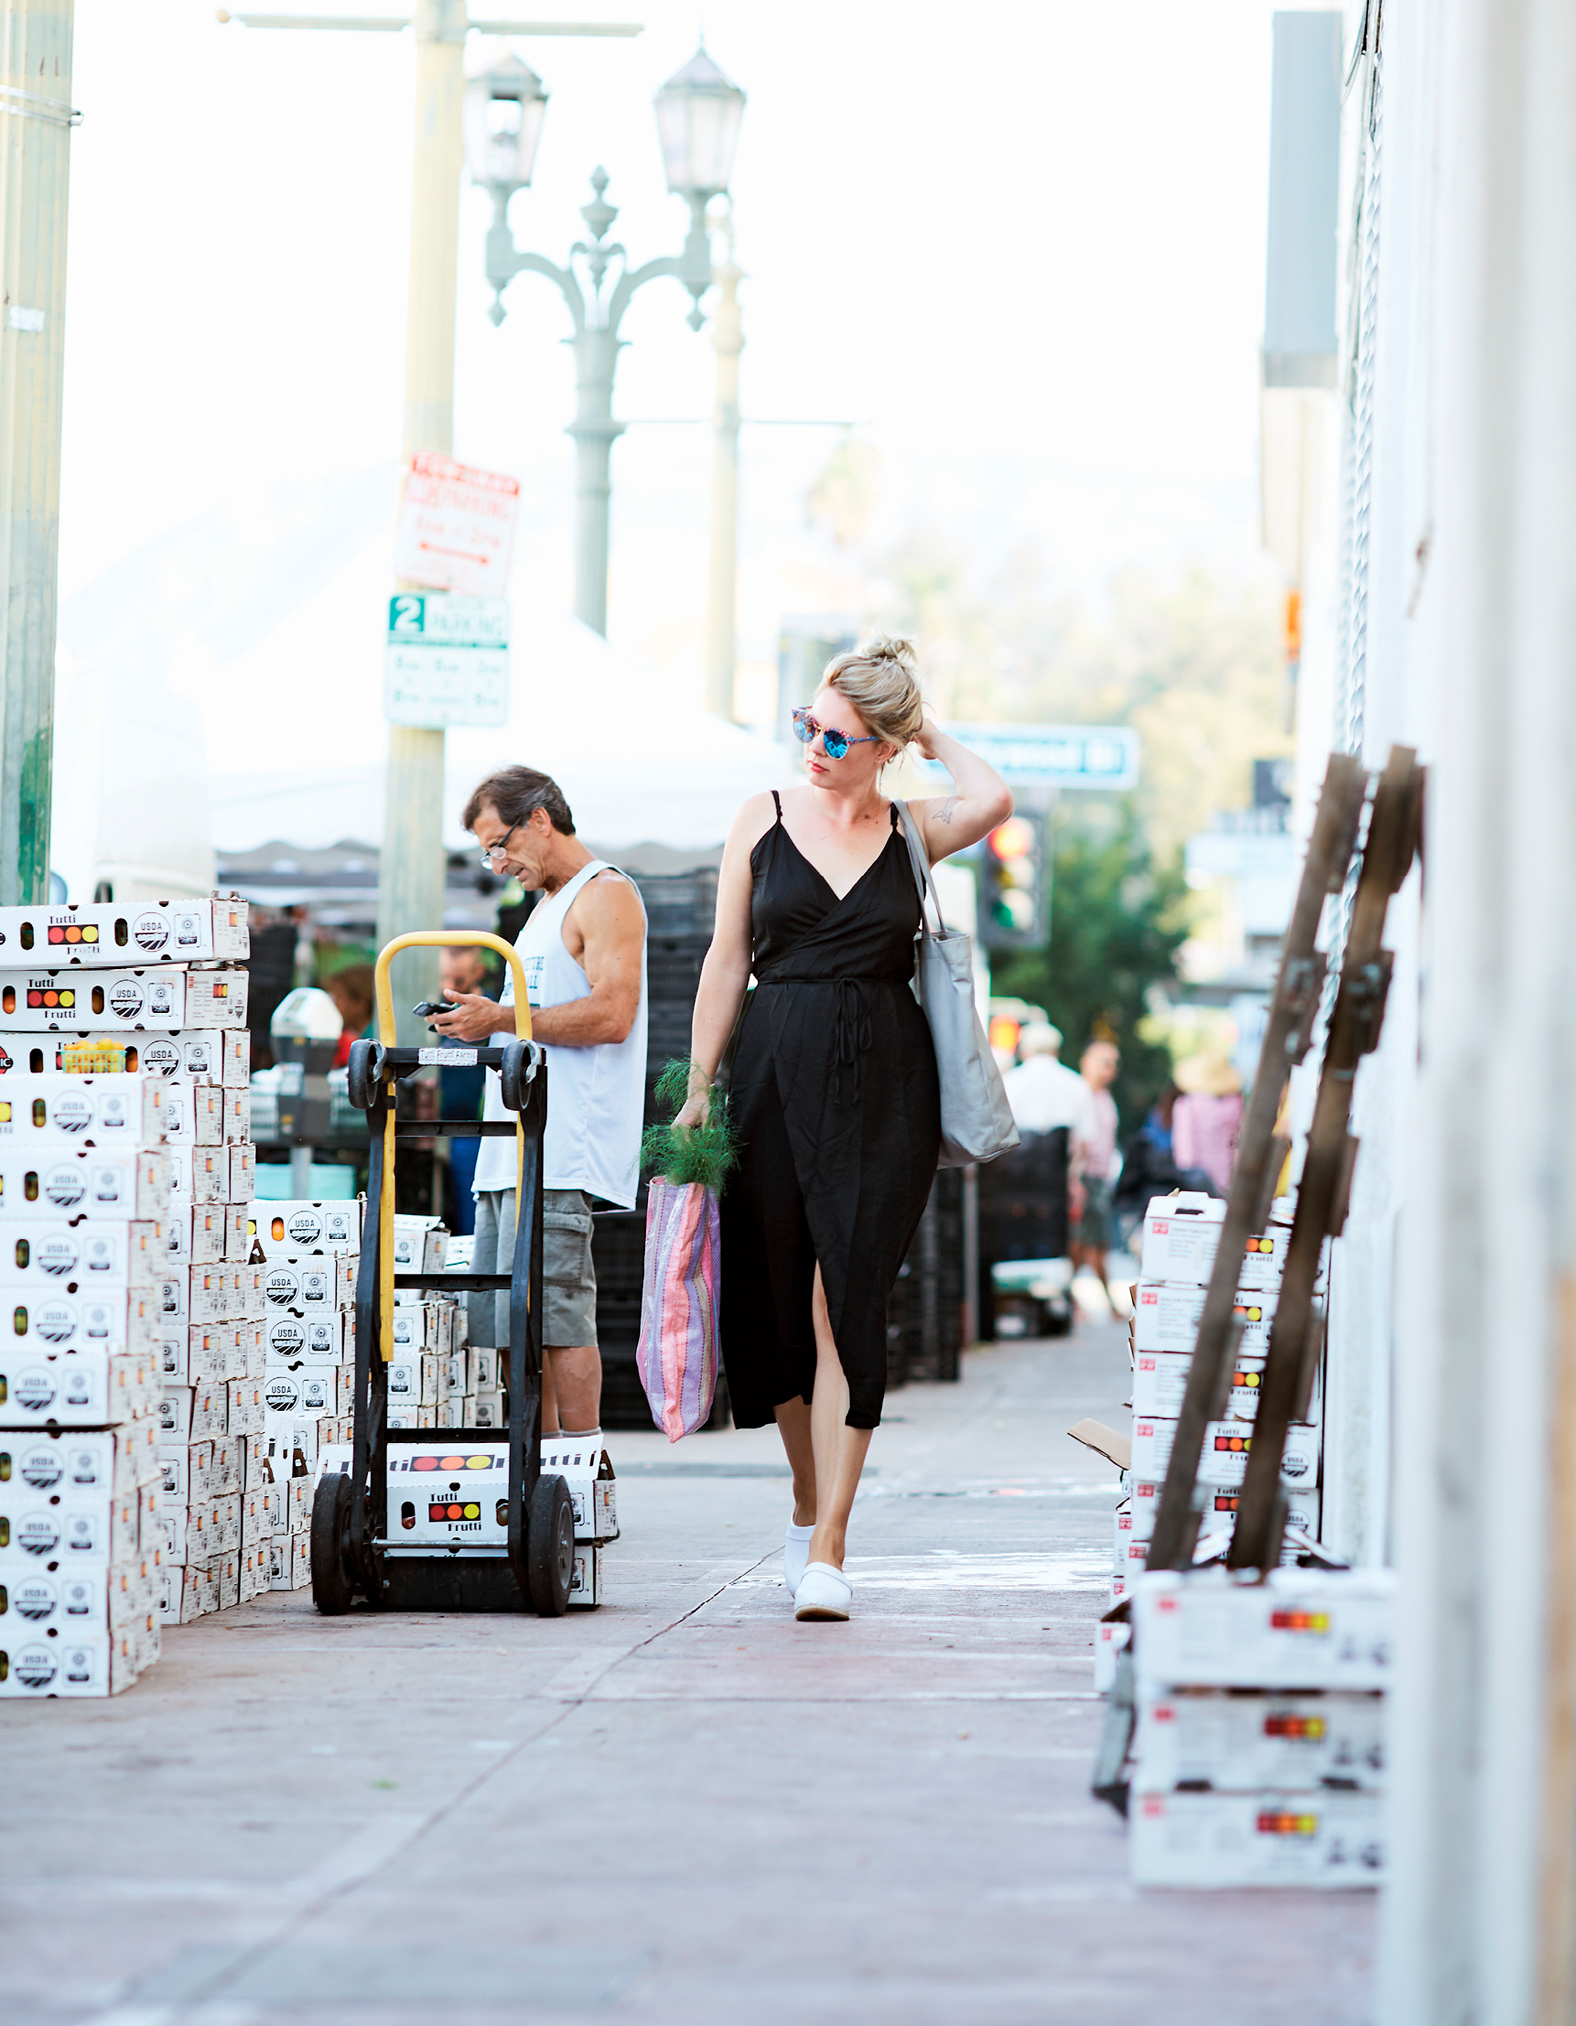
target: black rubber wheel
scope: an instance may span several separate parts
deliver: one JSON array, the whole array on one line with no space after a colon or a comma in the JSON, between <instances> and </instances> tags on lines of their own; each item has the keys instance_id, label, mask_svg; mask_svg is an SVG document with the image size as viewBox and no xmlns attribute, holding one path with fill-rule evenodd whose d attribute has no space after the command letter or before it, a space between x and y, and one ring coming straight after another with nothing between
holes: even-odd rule
<instances>
[{"instance_id":1,"label":"black rubber wheel","mask_svg":"<svg viewBox=\"0 0 1576 2026\"><path fill-rule=\"evenodd\" d=\"M352 1044L347 1067L347 1093L349 1103L355 1108L370 1112L376 1096L377 1081L373 1073L374 1059L379 1044L369 1039L358 1039Z\"/></svg>"},{"instance_id":2,"label":"black rubber wheel","mask_svg":"<svg viewBox=\"0 0 1576 2026\"><path fill-rule=\"evenodd\" d=\"M501 1096L506 1109L517 1113L522 1109L532 1064L532 1050L529 1042L516 1038L505 1045L500 1073Z\"/></svg>"},{"instance_id":3,"label":"black rubber wheel","mask_svg":"<svg viewBox=\"0 0 1576 2026\"><path fill-rule=\"evenodd\" d=\"M322 1615L343 1615L351 1609L353 1594L349 1531L353 1492L349 1474L335 1472L324 1476L316 1488L311 1521L311 1567L314 1604Z\"/></svg>"},{"instance_id":4,"label":"black rubber wheel","mask_svg":"<svg viewBox=\"0 0 1576 2026\"><path fill-rule=\"evenodd\" d=\"M537 1615L556 1616L566 1613L573 1570L574 1544L574 1511L567 1484L561 1476L540 1476L528 1515L526 1559L530 1600Z\"/></svg>"}]
</instances>

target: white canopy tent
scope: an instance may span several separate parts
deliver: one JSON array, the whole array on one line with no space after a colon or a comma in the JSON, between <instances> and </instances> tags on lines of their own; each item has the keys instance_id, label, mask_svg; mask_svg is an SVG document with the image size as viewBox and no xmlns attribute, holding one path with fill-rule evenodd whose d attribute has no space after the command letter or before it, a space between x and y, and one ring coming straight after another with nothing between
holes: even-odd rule
<instances>
[{"instance_id":1,"label":"white canopy tent","mask_svg":"<svg viewBox=\"0 0 1576 2026\"><path fill-rule=\"evenodd\" d=\"M580 833L610 851L645 842L706 851L722 842L741 799L795 778L793 759L781 746L674 699L656 664L612 647L574 618L534 623L513 648L509 723L499 729L454 729L447 737L444 844L453 850L467 847L459 814L476 782L502 764L522 763L552 774L564 790ZM384 759L380 720L366 756L304 764L299 741L267 769L213 773L210 788L214 842L221 852L245 853L278 838L308 850L350 839L377 847L383 835ZM380 716L381 677L367 704Z\"/></svg>"},{"instance_id":2,"label":"white canopy tent","mask_svg":"<svg viewBox=\"0 0 1576 2026\"><path fill-rule=\"evenodd\" d=\"M63 603L55 776L55 862L78 897L109 876L120 893L203 891L213 882L214 853L244 854L274 841L308 851L350 840L375 848L382 842L386 728L381 710L384 620L391 583L393 472L375 470L277 492L210 512L156 539ZM795 777L794 758L778 745L707 714L652 662L612 646L575 620L547 615L515 574L510 722L497 730L455 730L448 738L445 845L467 845L458 817L472 786L497 765L522 761L556 776L587 839L612 851L644 842L680 850L714 851L742 798Z\"/></svg>"}]
</instances>

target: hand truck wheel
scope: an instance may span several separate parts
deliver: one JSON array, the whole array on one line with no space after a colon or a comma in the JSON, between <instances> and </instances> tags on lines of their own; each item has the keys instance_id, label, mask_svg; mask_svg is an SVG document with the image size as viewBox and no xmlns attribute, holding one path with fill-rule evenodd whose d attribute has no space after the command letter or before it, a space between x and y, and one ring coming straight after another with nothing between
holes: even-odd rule
<instances>
[{"instance_id":1,"label":"hand truck wheel","mask_svg":"<svg viewBox=\"0 0 1576 2026\"><path fill-rule=\"evenodd\" d=\"M528 1515L526 1560L530 1601L537 1615L556 1616L566 1613L573 1569L575 1539L573 1503L563 1477L543 1475L539 1477Z\"/></svg>"},{"instance_id":2,"label":"hand truck wheel","mask_svg":"<svg viewBox=\"0 0 1576 2026\"><path fill-rule=\"evenodd\" d=\"M382 1052L380 1044L370 1039L359 1039L352 1043L347 1066L347 1097L352 1107L369 1112L375 1103L380 1079L377 1073L379 1061Z\"/></svg>"},{"instance_id":3,"label":"hand truck wheel","mask_svg":"<svg viewBox=\"0 0 1576 2026\"><path fill-rule=\"evenodd\" d=\"M349 1474L335 1472L324 1476L317 1486L312 1512L310 1543L313 1601L322 1615L343 1615L350 1610L353 1599L353 1577L349 1535L353 1490Z\"/></svg>"},{"instance_id":4,"label":"hand truck wheel","mask_svg":"<svg viewBox=\"0 0 1576 2026\"><path fill-rule=\"evenodd\" d=\"M516 1039L508 1042L504 1048L500 1074L501 1095L506 1108L516 1113L523 1109L527 1091L535 1071L535 1049L529 1041Z\"/></svg>"}]
</instances>

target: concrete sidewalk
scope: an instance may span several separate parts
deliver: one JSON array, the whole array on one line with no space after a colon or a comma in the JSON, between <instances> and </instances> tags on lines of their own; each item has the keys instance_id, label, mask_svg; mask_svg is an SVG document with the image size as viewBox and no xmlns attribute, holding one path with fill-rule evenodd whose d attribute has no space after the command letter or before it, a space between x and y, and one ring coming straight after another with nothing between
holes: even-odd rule
<instances>
[{"instance_id":1,"label":"concrete sidewalk","mask_svg":"<svg viewBox=\"0 0 1576 2026\"><path fill-rule=\"evenodd\" d=\"M856 2020L878 2026L1067 2026L1338 2026L1369 2020L1372 1895L1133 1893L1121 1822L1086 1794L1101 1705L1092 1695L1091 1629L1105 1598L1115 1474L1063 1433L1085 1413L1123 1426L1122 1331L972 1353L960 1387L914 1387L892 1395L850 1536L856 1615L849 1625L796 1625L779 1574L788 1480L773 1430L699 1436L671 1450L659 1435L614 1436L623 1538L610 1552L609 1604L568 1618L317 1617L306 1594L274 1597L165 1634L164 1660L126 1696L107 1703L0 1704L0 2016L21 2026L320 2026L349 2021L486 2026L597 2015L647 2026L796 2026Z\"/></svg>"}]
</instances>

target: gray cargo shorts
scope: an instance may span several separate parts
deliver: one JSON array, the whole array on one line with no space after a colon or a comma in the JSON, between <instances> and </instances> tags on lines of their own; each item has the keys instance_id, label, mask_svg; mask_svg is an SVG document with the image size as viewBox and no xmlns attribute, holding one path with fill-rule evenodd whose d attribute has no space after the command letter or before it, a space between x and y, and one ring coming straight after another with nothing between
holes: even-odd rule
<instances>
[{"instance_id":1,"label":"gray cargo shorts","mask_svg":"<svg viewBox=\"0 0 1576 2026\"><path fill-rule=\"evenodd\" d=\"M543 1348L597 1347L596 1286L591 1247L592 1223L591 1198L581 1190L544 1190L543 1263ZM515 1235L515 1191L511 1189L477 1192L472 1271L479 1273L508 1272L512 1264ZM470 1342L485 1347L505 1347L509 1343L507 1291L496 1294L473 1293L466 1297Z\"/></svg>"}]
</instances>

